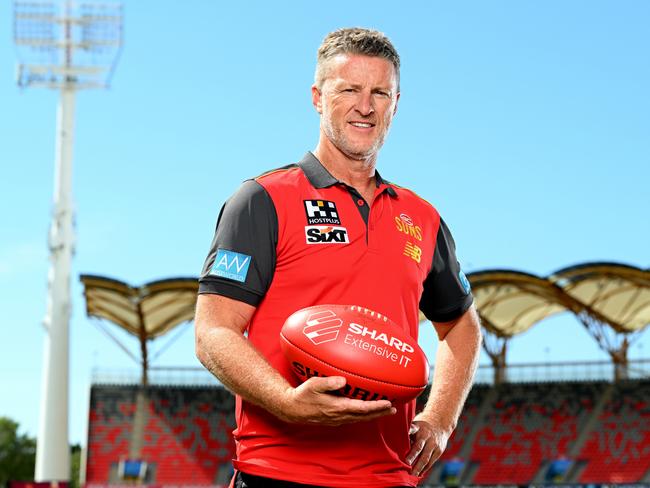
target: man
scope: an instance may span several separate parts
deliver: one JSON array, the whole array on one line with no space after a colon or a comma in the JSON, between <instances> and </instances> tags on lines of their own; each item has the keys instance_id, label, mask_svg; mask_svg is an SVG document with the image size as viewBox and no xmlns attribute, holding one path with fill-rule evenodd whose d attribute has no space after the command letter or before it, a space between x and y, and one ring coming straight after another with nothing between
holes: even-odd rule
<instances>
[{"instance_id":1,"label":"man","mask_svg":"<svg viewBox=\"0 0 650 488\"><path fill-rule=\"evenodd\" d=\"M201 276L196 316L196 352L202 363L228 388L237 394L236 488L304 486L353 487L414 487L444 450L462 409L477 363L480 333L469 285L458 264L453 239L434 208L412 192L385 182L375 170L378 153L388 132L399 98L399 56L388 39L376 30L340 29L328 35L319 50L312 100L321 120L318 147L299 162L245 182L221 210L215 237ZM417 338L419 308L433 321L440 339L431 393L425 409L415 417L415 402L393 405L387 400L365 401L332 395L346 384L344 377L313 377L299 385L280 350L279 332L286 318L300 308L325 303L357 304L386 315Z\"/></svg>"}]
</instances>

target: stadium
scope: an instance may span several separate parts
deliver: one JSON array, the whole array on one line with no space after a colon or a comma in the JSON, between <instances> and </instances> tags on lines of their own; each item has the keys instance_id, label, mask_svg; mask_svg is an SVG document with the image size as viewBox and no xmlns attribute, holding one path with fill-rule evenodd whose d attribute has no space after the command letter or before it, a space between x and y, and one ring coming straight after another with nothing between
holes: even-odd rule
<instances>
[{"instance_id":1,"label":"stadium","mask_svg":"<svg viewBox=\"0 0 650 488\"><path fill-rule=\"evenodd\" d=\"M480 369L449 447L427 477L426 486L491 485L596 485L648 483L650 474L650 361L628 361L627 348L650 320L650 271L613 263L586 263L559 270L547 278L506 270L491 270L468 274L484 328L484 347L493 360L493 367ZM232 473L233 442L231 433L235 426L233 395L197 370L147 370L146 342L192 318L197 279L171 279L134 287L112 279L84 274L81 279L84 284L88 316L118 325L141 339L143 372L130 378L97 371L90 394L88 441L82 477L88 487L103 487L129 481L154 485L196 485L227 486ZM507 365L505 352L508 339L552 315L570 311L612 357L612 362Z\"/></svg>"},{"instance_id":2,"label":"stadium","mask_svg":"<svg viewBox=\"0 0 650 488\"><path fill-rule=\"evenodd\" d=\"M0 19L12 17L19 89L47 88L58 97L54 177L40 168L52 150L43 142L52 132L52 121L43 116L43 100L33 93L8 99L0 124L7 137L4 152L6 176L0 179L0 202L7 211L8 238L0 242L0 281L5 300L2 322L13 330L3 349L7 385L2 408L0 430L0 488L85 488L227 488L233 478L235 397L198 362L188 331L192 329L198 287L197 276L219 207L243 179L267 170L269 162L302 152L316 129L312 107L288 107L313 81L312 53L326 31L345 25L373 23L393 36L404 55L404 92L403 113L389 139L380 170L439 205L452 224L483 331L482 359L460 418L445 451L418 487L650 486L650 362L643 350L650 321L650 271L647 267L647 171L647 67L640 62L646 40L645 4L598 8L554 2L534 7L419 5L420 12L370 13L362 6L332 1L334 12L315 17L300 1L280 8L275 2L259 2L252 13L237 4L166 5L127 0L135 29L124 52L124 7L119 3L15 1L0 8ZM113 91L79 105L80 137L73 145L77 93L111 87ZM77 206L72 197L72 147L80 163ZM5 446L21 438L26 447L19 467ZM46 258L43 234L53 179L55 185ZM431 324L420 314L420 340L434 338ZM250 101L261 80L271 97ZM250 138L251 112L263 130ZM36 436L20 435L12 417ZM423 408L430 386L417 398L417 409ZM420 159L425 146L435 164ZM531 335L545 340L530 347Z\"/></svg>"}]
</instances>

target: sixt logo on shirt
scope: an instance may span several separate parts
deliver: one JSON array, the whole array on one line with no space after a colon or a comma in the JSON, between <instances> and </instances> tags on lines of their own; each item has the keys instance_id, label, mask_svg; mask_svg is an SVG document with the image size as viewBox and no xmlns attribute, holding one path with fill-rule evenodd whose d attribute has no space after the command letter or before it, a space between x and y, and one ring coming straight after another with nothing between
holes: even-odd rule
<instances>
[{"instance_id":1,"label":"sixt logo on shirt","mask_svg":"<svg viewBox=\"0 0 650 488\"><path fill-rule=\"evenodd\" d=\"M320 226L306 226L305 228L306 244L345 244L349 243L349 239L346 227L324 226Z\"/></svg>"},{"instance_id":2,"label":"sixt logo on shirt","mask_svg":"<svg viewBox=\"0 0 650 488\"><path fill-rule=\"evenodd\" d=\"M251 260L251 256L223 249L218 249L216 257L210 272L210 274L241 282L245 282Z\"/></svg>"},{"instance_id":3,"label":"sixt logo on shirt","mask_svg":"<svg viewBox=\"0 0 650 488\"><path fill-rule=\"evenodd\" d=\"M326 224L333 225L340 225L341 223L336 207L335 203L331 201L319 200L303 200L307 218L307 223L310 225Z\"/></svg>"}]
</instances>

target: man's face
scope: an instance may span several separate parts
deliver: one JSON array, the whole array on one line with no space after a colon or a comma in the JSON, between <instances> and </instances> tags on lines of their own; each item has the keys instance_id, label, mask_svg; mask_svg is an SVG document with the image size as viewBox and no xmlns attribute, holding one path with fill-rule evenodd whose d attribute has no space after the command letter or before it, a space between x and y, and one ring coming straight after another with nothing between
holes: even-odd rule
<instances>
[{"instance_id":1,"label":"man's face","mask_svg":"<svg viewBox=\"0 0 650 488\"><path fill-rule=\"evenodd\" d=\"M361 55L339 55L328 62L327 74L321 89L312 86L312 97L314 105L321 116L321 129L331 144L351 159L361 160L375 158L384 141L397 108L398 99L396 74L392 63L384 58Z\"/></svg>"}]
</instances>

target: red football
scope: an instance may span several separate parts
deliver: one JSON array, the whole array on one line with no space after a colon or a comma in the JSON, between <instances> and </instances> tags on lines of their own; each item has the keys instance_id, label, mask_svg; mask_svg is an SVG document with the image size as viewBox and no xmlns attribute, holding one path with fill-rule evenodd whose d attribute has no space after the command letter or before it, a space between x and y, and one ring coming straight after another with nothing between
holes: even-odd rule
<instances>
[{"instance_id":1,"label":"red football","mask_svg":"<svg viewBox=\"0 0 650 488\"><path fill-rule=\"evenodd\" d=\"M344 376L348 384L340 391L343 395L364 400L384 399L405 401L417 397L425 388L428 382L429 366L425 355L413 337L385 316L362 307L346 305L317 305L297 311L286 320L280 335L283 353L290 363L295 374L303 381L313 376Z\"/></svg>"}]
</instances>

